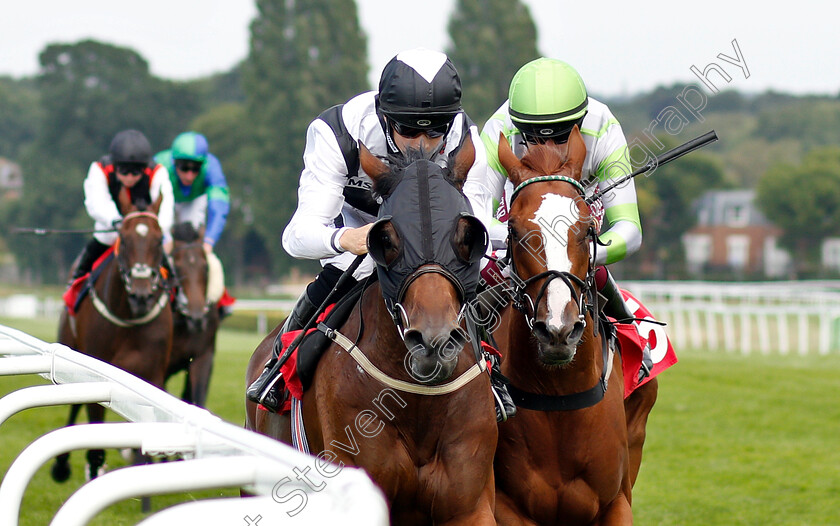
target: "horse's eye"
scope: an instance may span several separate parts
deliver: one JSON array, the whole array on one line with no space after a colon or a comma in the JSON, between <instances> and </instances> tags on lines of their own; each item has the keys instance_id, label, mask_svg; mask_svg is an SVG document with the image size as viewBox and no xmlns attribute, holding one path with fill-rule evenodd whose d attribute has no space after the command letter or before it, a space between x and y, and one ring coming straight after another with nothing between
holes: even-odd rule
<instances>
[{"instance_id":1,"label":"horse's eye","mask_svg":"<svg viewBox=\"0 0 840 526\"><path fill-rule=\"evenodd\" d=\"M388 232L383 231L380 237L380 241L381 245L384 250L388 250L393 249L394 245L390 236Z\"/></svg>"}]
</instances>

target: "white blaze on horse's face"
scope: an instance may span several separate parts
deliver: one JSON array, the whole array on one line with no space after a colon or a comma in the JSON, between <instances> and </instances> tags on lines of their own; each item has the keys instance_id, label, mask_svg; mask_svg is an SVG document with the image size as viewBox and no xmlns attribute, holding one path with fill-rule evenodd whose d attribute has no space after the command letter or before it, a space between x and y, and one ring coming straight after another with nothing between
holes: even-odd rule
<instances>
[{"instance_id":1,"label":"white blaze on horse's face","mask_svg":"<svg viewBox=\"0 0 840 526\"><path fill-rule=\"evenodd\" d=\"M149 227L145 224L141 223L136 226L136 232L139 236L144 237L148 236L149 231Z\"/></svg>"},{"instance_id":2,"label":"white blaze on horse's face","mask_svg":"<svg viewBox=\"0 0 840 526\"><path fill-rule=\"evenodd\" d=\"M566 272L571 272L572 264L568 254L569 236L569 228L579 221L579 213L576 201L570 197L553 194L545 194L542 203L532 219L540 228L542 235L547 269ZM562 280L556 279L550 282L547 289L548 325L555 327L562 327L566 324L562 319L562 315L568 303L572 301L571 291Z\"/></svg>"}]
</instances>

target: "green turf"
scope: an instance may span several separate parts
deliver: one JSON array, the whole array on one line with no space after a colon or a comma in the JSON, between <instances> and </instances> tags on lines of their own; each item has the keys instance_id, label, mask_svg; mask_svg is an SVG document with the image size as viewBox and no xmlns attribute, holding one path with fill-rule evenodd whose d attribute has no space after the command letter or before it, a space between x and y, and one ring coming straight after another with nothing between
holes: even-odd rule
<instances>
[{"instance_id":1,"label":"green turf","mask_svg":"<svg viewBox=\"0 0 840 526\"><path fill-rule=\"evenodd\" d=\"M650 417L642 469L633 494L636 525L809 525L840 525L840 356L768 356L718 352L680 351L680 362L660 376L659 397ZM261 338L257 334L222 330L208 404L209 409L238 426L243 423L244 370L248 357ZM0 473L4 473L15 456L34 438L64 423L66 408L46 408L24 411L0 427ZM22 525L47 525L60 505L82 482L83 454L77 452L71 457L75 475L64 486L53 483L46 468L40 471L27 491ZM91 524L102 525L136 524L141 518L138 501L126 501L108 509ZM153 497L152 502L155 510L192 498L237 494L233 489L187 495ZM19 328L48 341L54 341L54 327L47 325L0 319L0 323ZM0 394L31 383L31 377L0 378ZM108 451L108 463L111 469L124 464L116 451ZM181 387L170 384L170 392Z\"/></svg>"}]
</instances>

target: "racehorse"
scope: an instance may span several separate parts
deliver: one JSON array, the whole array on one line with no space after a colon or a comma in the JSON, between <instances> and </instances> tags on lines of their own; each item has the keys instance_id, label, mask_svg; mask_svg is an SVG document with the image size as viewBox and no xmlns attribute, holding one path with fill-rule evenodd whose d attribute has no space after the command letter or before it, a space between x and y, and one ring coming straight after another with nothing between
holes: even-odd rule
<instances>
[{"instance_id":1,"label":"racehorse","mask_svg":"<svg viewBox=\"0 0 840 526\"><path fill-rule=\"evenodd\" d=\"M503 136L499 145L499 157L515 189L511 199L508 246L513 300L505 307L495 336L505 357L501 372L509 379L511 393L518 407L517 416L500 425L500 434L495 463L497 522L504 525L566 524L573 525L632 525L631 489L639 468L647 416L656 398L656 379L651 380L625 401L621 357L610 343L611 328L599 314L592 250L597 250L596 232L580 180L586 148L577 126L566 143L530 145L528 154L519 161Z\"/></svg>"},{"instance_id":2,"label":"racehorse","mask_svg":"<svg viewBox=\"0 0 840 526\"><path fill-rule=\"evenodd\" d=\"M173 312L173 338L172 351L166 375L167 380L177 372L186 371L185 383L181 397L184 401L203 407L206 403L216 344L216 335L220 322L218 308L209 298L213 296L208 289L208 259L203 247L204 226L197 230L188 222L174 225L172 229L173 242L172 257L174 279L176 294Z\"/></svg>"},{"instance_id":3,"label":"racehorse","mask_svg":"<svg viewBox=\"0 0 840 526\"><path fill-rule=\"evenodd\" d=\"M103 269L78 307L75 316L70 316L65 308L60 318L58 342L127 371L162 389L172 342L172 315L170 306L168 281L161 271L164 255L162 241L164 236L157 217L162 197L146 209L145 203L136 206L131 203L127 190L123 188L118 198L123 217L111 258L103 262ZM65 482L70 476L69 453L58 456L52 468L52 477L59 482ZM104 464L105 452L101 450L88 450L88 479L97 477ZM89 423L99 423L104 421L105 408L98 404L86 404ZM76 405L71 407L68 425L75 423L80 407Z\"/></svg>"},{"instance_id":4,"label":"racehorse","mask_svg":"<svg viewBox=\"0 0 840 526\"><path fill-rule=\"evenodd\" d=\"M466 140L450 164L452 171L420 158L393 170L361 146L360 165L374 182L374 192L384 197L379 219L368 235L369 253L376 262L379 280L367 287L349 317L338 331L353 340L331 343L318 364L311 387L303 393L302 410L308 450L339 466L346 464L364 468L383 491L389 503L392 524L480 525L493 523L494 494L492 461L497 439L497 428L485 357L477 359L472 338L464 334L462 314L469 291L478 282L478 262L486 246L486 231L476 218L459 213L466 205L460 190L476 153L471 140ZM262 410L247 401L246 427L291 443L290 418ZM247 382L255 381L268 357L279 326L258 346L248 366ZM427 212L408 217L406 200ZM390 206L394 216L382 214ZM434 228L420 228L430 222Z\"/></svg>"}]
</instances>

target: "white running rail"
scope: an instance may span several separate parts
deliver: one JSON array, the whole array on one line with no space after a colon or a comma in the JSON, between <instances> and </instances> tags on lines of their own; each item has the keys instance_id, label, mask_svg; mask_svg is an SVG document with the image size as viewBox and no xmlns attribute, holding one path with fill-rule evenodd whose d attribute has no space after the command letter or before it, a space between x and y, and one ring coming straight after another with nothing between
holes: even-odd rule
<instances>
[{"instance_id":1,"label":"white running rail","mask_svg":"<svg viewBox=\"0 0 840 526\"><path fill-rule=\"evenodd\" d=\"M113 471L83 485L62 506L50 524L60 526L83 525L108 506L125 498L217 488L242 487L258 496L246 499L230 498L194 502L159 512L142 521L144 525L181 524L196 523L201 516L206 524L303 524L388 525L388 510L383 496L366 474L359 469L327 465L320 459L302 454L287 445L223 421L208 411L185 403L126 372L57 343L47 343L22 332L0 325L0 375L38 374L55 384L26 387L0 398L0 438L4 420L26 408L75 403L100 403L125 418L129 422L80 425L58 429L34 441L22 452L4 475L0 487L0 526L17 526L24 492L33 475L45 463L58 454L77 449L116 448L138 448L149 455L180 455L184 461L127 467ZM190 516L187 523L174 518Z\"/></svg>"},{"instance_id":2,"label":"white running rail","mask_svg":"<svg viewBox=\"0 0 840 526\"><path fill-rule=\"evenodd\" d=\"M688 348L748 353L757 352L764 354L826 354L840 352L840 281L737 282L661 281L620 281L619 286L628 290L644 304L656 318L668 324L666 330L677 351Z\"/></svg>"}]
</instances>

